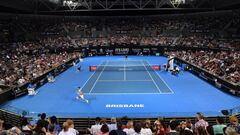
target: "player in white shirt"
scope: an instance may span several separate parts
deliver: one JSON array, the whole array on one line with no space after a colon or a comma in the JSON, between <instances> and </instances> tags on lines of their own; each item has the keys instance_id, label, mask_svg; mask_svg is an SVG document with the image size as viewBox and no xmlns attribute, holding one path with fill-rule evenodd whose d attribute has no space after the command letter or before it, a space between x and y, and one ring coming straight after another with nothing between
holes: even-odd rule
<instances>
[{"instance_id":1,"label":"player in white shirt","mask_svg":"<svg viewBox=\"0 0 240 135\"><path fill-rule=\"evenodd\" d=\"M89 102L86 98L85 100L84 94L81 88L79 86L78 89L78 94L76 98L76 99L80 100L79 99L87 103Z\"/></svg>"},{"instance_id":2,"label":"player in white shirt","mask_svg":"<svg viewBox=\"0 0 240 135\"><path fill-rule=\"evenodd\" d=\"M174 55L170 55L168 59L168 62L167 66L168 64L167 68L169 65L169 70L172 71L173 71L174 67Z\"/></svg>"}]
</instances>

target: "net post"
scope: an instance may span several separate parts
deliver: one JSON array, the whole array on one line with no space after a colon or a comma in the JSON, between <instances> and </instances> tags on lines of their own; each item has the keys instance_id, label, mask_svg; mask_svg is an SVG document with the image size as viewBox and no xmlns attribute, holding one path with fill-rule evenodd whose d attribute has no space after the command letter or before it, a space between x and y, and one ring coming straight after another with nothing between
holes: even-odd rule
<instances>
[{"instance_id":1,"label":"net post","mask_svg":"<svg viewBox=\"0 0 240 135\"><path fill-rule=\"evenodd\" d=\"M91 66L89 66L89 71L93 71L91 69Z\"/></svg>"}]
</instances>

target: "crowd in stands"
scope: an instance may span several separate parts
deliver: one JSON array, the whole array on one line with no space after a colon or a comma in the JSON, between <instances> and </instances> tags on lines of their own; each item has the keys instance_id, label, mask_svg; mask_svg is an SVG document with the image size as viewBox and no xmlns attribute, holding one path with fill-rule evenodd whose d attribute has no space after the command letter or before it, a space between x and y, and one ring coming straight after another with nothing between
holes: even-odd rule
<instances>
[{"instance_id":1,"label":"crowd in stands","mask_svg":"<svg viewBox=\"0 0 240 135\"><path fill-rule=\"evenodd\" d=\"M161 120L156 120L153 124L149 119L145 120L139 121L128 120L128 121L124 123L123 121L119 120L118 121L114 118L112 118L110 123L106 123L106 119L101 119L98 117L96 118L95 125L93 125L88 129L92 135L236 135L240 134L240 125L237 118L238 117L232 116L229 117L230 124L224 124L224 121L222 117L217 117L216 119L216 123L213 125L209 125L207 121L206 122L202 113L197 113L196 118L196 122L194 123L193 124L191 120L180 121L173 119L168 122L167 123Z\"/></svg>"},{"instance_id":2,"label":"crowd in stands","mask_svg":"<svg viewBox=\"0 0 240 135\"><path fill-rule=\"evenodd\" d=\"M172 46L173 44L173 40L174 42L175 37L170 37L163 36L159 37L145 37L141 39L140 45L144 45L147 46L145 45L160 46Z\"/></svg>"},{"instance_id":3,"label":"crowd in stands","mask_svg":"<svg viewBox=\"0 0 240 135\"><path fill-rule=\"evenodd\" d=\"M194 35L182 37L178 38L175 44L173 45L177 46L194 47L198 47L215 48L223 48L227 49L238 50L240 49L239 47L240 41L236 40L226 39L218 39L214 38L211 36L206 36L196 35L192 34Z\"/></svg>"},{"instance_id":4,"label":"crowd in stands","mask_svg":"<svg viewBox=\"0 0 240 135\"><path fill-rule=\"evenodd\" d=\"M0 31L0 37L5 37L7 34L14 43L17 38L25 36L25 41L29 41L35 37L38 40L47 35L47 39L41 39L44 40L56 40L66 42L68 43L60 43L61 45L68 46L74 44L69 44L69 40L70 39L64 39L67 35L73 39L78 41L77 46L84 46L90 43L101 45L127 44L150 45L167 45L186 46L193 47L191 46L204 47L227 47L231 48L240 46L234 44L239 44L239 40L231 39L238 34L240 34L239 24L240 20L238 16L233 13L229 14L216 14L211 15L203 14L196 15L174 16L154 16L140 17L142 16L134 17L108 17L104 18L100 17L78 18L69 18L65 20L61 18L49 19L20 19L0 20L0 27L3 31ZM234 31L230 28L237 27ZM33 35L33 38L29 38L30 35ZM57 38L61 36L61 40Z\"/></svg>"},{"instance_id":5,"label":"crowd in stands","mask_svg":"<svg viewBox=\"0 0 240 135\"><path fill-rule=\"evenodd\" d=\"M92 18L72 19L70 18L66 20L62 19L32 19L17 18L6 20L0 20L0 47L1 52L0 57L0 84L11 85L14 81L21 84L30 80L42 74L51 68L71 58L76 57L75 54L70 54L63 52L54 54L50 53L50 49L66 49L74 47L105 46L109 46L124 45L128 46L133 45L169 46L176 47L219 48L223 50L229 49L234 52L228 53L221 51L214 53L207 53L203 51L195 52L176 52L176 57L182 57L186 60L232 82L239 83L239 60L240 40L231 36L240 32L239 25L240 19L231 14L224 15L218 14L209 15L203 14L204 15L176 16L167 16L131 17L120 17ZM235 32L228 30L232 27L236 27ZM228 31L228 34L221 34L225 31ZM47 65L46 67L40 65Z\"/></svg>"},{"instance_id":6,"label":"crowd in stands","mask_svg":"<svg viewBox=\"0 0 240 135\"><path fill-rule=\"evenodd\" d=\"M53 36L55 37L51 37L45 38L39 41L39 42L42 46L40 47L44 48L42 47L47 48L60 48L62 49L71 47L74 45L70 42L72 41L67 38L68 37L58 36Z\"/></svg>"},{"instance_id":7,"label":"crowd in stands","mask_svg":"<svg viewBox=\"0 0 240 135\"><path fill-rule=\"evenodd\" d=\"M239 51L233 52L229 52L223 51L219 52L207 51L192 51L188 50L190 51L182 51L168 52L165 54L170 55L175 55L175 56L195 65L204 69L215 75L219 76L224 79L231 82L238 83L240 82L240 53Z\"/></svg>"},{"instance_id":8,"label":"crowd in stands","mask_svg":"<svg viewBox=\"0 0 240 135\"><path fill-rule=\"evenodd\" d=\"M31 123L27 118L23 117L22 118L21 123L21 127L11 126L13 125L4 124L4 121L0 120L0 135L77 135L80 133L75 129L74 128L74 123L73 121L69 119L64 122L62 126L59 125L58 120L56 117L57 116L52 116L46 119L46 114L44 113L40 114L39 115L39 120L36 121L36 123Z\"/></svg>"},{"instance_id":9,"label":"crowd in stands","mask_svg":"<svg viewBox=\"0 0 240 135\"><path fill-rule=\"evenodd\" d=\"M196 113L196 121L194 124L189 118L184 121L180 121L175 119L168 121L159 120L151 121L148 119L140 121L136 120L137 121L131 120L127 120L112 118L109 123L105 118L101 118L97 117L95 121L95 124L88 128L85 133L93 135L240 135L240 125L236 116L230 116L228 125L227 125L222 117L216 117L216 121L215 124L211 125L206 121L202 113ZM19 127L14 126L10 125L4 123L4 121L0 120L0 135L76 135L81 134L77 129L76 131L73 120L67 119L61 126L58 122L58 119L54 116L47 118L45 113L39 114L39 119L34 123L29 121L27 118L23 117L21 121L21 126Z\"/></svg>"},{"instance_id":10,"label":"crowd in stands","mask_svg":"<svg viewBox=\"0 0 240 135\"><path fill-rule=\"evenodd\" d=\"M3 85L14 85L21 86L21 85L31 81L47 72L52 69L57 67L71 59L77 58L80 56L78 52L72 53L63 52L57 53L49 53L31 54L27 54L16 51L15 53L7 53L7 51L2 51L0 55L0 67L1 65L0 74L0 84Z\"/></svg>"},{"instance_id":11,"label":"crowd in stands","mask_svg":"<svg viewBox=\"0 0 240 135\"><path fill-rule=\"evenodd\" d=\"M60 41L63 43L59 43L59 46L54 46L60 48L60 47L64 47L66 48L75 46L79 47L100 46L98 47L105 46L128 45L135 46L168 46L185 47L206 48L213 48L211 49L218 48L223 49L238 50L240 49L240 45L239 47L240 42L239 40L229 39L217 39L209 37L203 36L192 35L192 36L179 37L163 36L161 35L157 37L138 37L123 35L120 35L116 36L112 36L108 38L100 37L102 38L85 38L75 39L75 44L71 43L69 39L63 38L59 39L49 38L48 40L56 41ZM51 47L53 46L48 46Z\"/></svg>"}]
</instances>

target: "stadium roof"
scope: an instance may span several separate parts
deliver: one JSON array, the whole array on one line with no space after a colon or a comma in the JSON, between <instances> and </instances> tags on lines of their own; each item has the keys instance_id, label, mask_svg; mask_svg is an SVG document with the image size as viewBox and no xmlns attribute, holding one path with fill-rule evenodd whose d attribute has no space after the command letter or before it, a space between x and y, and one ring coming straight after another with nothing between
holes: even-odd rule
<instances>
[{"instance_id":1,"label":"stadium roof","mask_svg":"<svg viewBox=\"0 0 240 135\"><path fill-rule=\"evenodd\" d=\"M84 12L101 11L161 11L162 13L169 12L174 12L172 11L181 12L208 11L226 9L234 9L239 8L240 2L239 0L0 0L0 12L21 13L47 14L60 14L73 13L71 12L78 13L84 11Z\"/></svg>"}]
</instances>

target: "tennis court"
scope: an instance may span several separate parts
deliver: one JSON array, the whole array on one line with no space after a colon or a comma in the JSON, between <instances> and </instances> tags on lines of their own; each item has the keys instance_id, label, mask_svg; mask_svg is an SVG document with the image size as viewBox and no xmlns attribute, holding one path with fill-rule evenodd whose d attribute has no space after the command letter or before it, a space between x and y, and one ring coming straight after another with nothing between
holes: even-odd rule
<instances>
[{"instance_id":1,"label":"tennis court","mask_svg":"<svg viewBox=\"0 0 240 135\"><path fill-rule=\"evenodd\" d=\"M93 94L172 94L173 92L168 86L157 72L159 71L152 68L160 68L160 66L158 65L151 65L146 61L140 60L132 61L124 60L120 60L118 61L105 61L100 64L101 65L95 66L94 66L96 70L94 72L90 77L83 87L83 91L86 93Z\"/></svg>"},{"instance_id":2,"label":"tennis court","mask_svg":"<svg viewBox=\"0 0 240 135\"><path fill-rule=\"evenodd\" d=\"M120 117L124 116L133 117L148 117L171 116L195 116L195 112L202 112L208 116L212 116L221 115L221 110L228 109L238 106L240 102L239 98L225 93L219 90L198 77L187 71L183 71L176 76L172 75L164 70L152 70L153 65L161 65L165 64L167 60L165 57L151 56L129 56L127 61L123 56L98 56L85 58L83 62L72 67L56 77L56 81L53 83L48 83L38 89L38 94L34 96L29 96L27 95L7 102L0 107L7 110L18 113L22 110L29 112L29 116L36 116L40 113L45 112L49 116L54 115L61 117L109 117ZM89 100L89 105L76 99L77 93L76 91L78 87L82 88L85 94L85 98ZM89 66L96 66L97 70L93 71L89 71ZM78 73L77 68L81 66L82 70ZM127 107L121 107L125 105L132 105ZM138 107L131 107L135 105Z\"/></svg>"}]
</instances>

